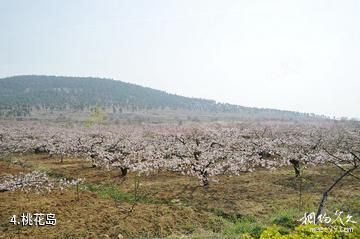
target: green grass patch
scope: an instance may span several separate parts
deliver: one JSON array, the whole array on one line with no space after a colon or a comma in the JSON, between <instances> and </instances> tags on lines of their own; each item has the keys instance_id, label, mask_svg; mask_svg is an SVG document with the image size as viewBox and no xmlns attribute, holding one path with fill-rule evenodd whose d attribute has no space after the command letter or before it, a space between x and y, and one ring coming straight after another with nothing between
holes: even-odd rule
<instances>
[{"instance_id":1,"label":"green grass patch","mask_svg":"<svg viewBox=\"0 0 360 239\"><path fill-rule=\"evenodd\" d=\"M235 222L235 223L227 225L225 229L224 230L224 235L227 237L235 237L241 235L248 234L255 238L259 238L262 232L265 228L265 225L260 222L257 222L253 217L247 216L245 216L240 219Z\"/></svg>"},{"instance_id":2,"label":"green grass patch","mask_svg":"<svg viewBox=\"0 0 360 239\"><path fill-rule=\"evenodd\" d=\"M81 189L95 193L104 198L110 198L117 201L123 201L131 203L134 202L135 198L132 194L120 191L116 186L104 185L82 184Z\"/></svg>"},{"instance_id":3,"label":"green grass patch","mask_svg":"<svg viewBox=\"0 0 360 239\"><path fill-rule=\"evenodd\" d=\"M285 209L277 212L271 216L268 225L275 225L279 226L279 231L281 235L289 234L297 225L296 221L300 219L300 213L295 209Z\"/></svg>"}]
</instances>

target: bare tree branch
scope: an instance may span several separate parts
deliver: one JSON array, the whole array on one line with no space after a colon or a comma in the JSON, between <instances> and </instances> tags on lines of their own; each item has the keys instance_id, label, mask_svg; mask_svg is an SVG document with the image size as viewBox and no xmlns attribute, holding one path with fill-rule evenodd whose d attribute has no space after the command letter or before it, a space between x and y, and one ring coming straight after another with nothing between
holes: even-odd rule
<instances>
[{"instance_id":1,"label":"bare tree branch","mask_svg":"<svg viewBox=\"0 0 360 239\"><path fill-rule=\"evenodd\" d=\"M328 197L329 192L346 176L348 175L358 167L357 165L354 165L354 167L348 170L337 179L323 194L322 198L319 205L317 213L315 219L315 223L317 223L319 219L320 214L322 214L323 209L325 205L326 201Z\"/></svg>"},{"instance_id":2,"label":"bare tree branch","mask_svg":"<svg viewBox=\"0 0 360 239\"><path fill-rule=\"evenodd\" d=\"M340 169L345 172L347 171L347 170L343 168L339 165L334 162L329 162L333 164ZM349 175L359 180L360 180L360 178L358 176L354 175L351 173L349 173Z\"/></svg>"}]
</instances>

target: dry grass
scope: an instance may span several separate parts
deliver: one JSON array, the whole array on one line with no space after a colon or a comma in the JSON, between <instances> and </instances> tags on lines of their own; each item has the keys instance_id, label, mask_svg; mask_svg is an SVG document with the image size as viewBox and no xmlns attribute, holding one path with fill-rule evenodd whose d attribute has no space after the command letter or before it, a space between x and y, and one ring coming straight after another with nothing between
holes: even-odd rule
<instances>
[{"instance_id":1,"label":"dry grass","mask_svg":"<svg viewBox=\"0 0 360 239\"><path fill-rule=\"evenodd\" d=\"M242 218L251 216L261 223L265 224L270 222L279 211L296 210L299 219L305 211L314 211L323 191L340 172L331 166L309 168L305 172L303 186L303 205L299 209L299 180L294 178L292 168L284 168L274 171L258 171L254 173L245 173L239 176L224 176L213 178L208 189L198 187L197 179L168 172L160 172L140 176L139 198L132 213L128 213L123 209L130 209L134 201L134 182L136 175L131 173L125 178L120 178L117 170L108 172L97 168L92 168L90 163L82 159L72 158L66 158L62 164L58 158L49 158L44 155L23 155L0 160L0 175L8 173L14 174L36 170L46 171L51 177L85 178L86 182L81 188L78 201L75 187L63 192L56 191L43 195L39 195L35 193L13 192L6 192L0 193L0 238L117 238L120 233L125 238L160 238L172 235L181 235L204 232L215 237L222 237L224 232L229 225ZM359 182L348 177L330 194L327 207L328 211L339 209L350 211L353 216L360 216L360 186ZM9 221L12 215L20 215L27 212L56 213L57 225L53 227L24 227L12 225Z\"/></svg>"}]
</instances>

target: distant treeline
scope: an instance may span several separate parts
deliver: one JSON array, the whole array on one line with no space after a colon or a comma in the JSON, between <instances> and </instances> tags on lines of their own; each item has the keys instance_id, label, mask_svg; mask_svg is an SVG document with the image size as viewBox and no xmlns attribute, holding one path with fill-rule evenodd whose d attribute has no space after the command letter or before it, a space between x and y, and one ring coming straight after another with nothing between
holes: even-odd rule
<instances>
[{"instance_id":1,"label":"distant treeline","mask_svg":"<svg viewBox=\"0 0 360 239\"><path fill-rule=\"evenodd\" d=\"M184 97L137 85L109 79L86 77L68 77L27 75L25 76L17 76L0 79L0 117L4 118L9 117L26 117L31 116L33 111L40 111L52 113L57 112L75 111L82 112L91 112L96 106L100 106L106 109L110 109L111 113L118 114L125 112L134 112L138 111L170 109L171 110L186 110L216 113L237 113L241 116L255 118L288 119L319 118L324 118L326 117L311 114L271 109L265 109L246 107L231 104L221 103L212 100Z\"/></svg>"}]
</instances>

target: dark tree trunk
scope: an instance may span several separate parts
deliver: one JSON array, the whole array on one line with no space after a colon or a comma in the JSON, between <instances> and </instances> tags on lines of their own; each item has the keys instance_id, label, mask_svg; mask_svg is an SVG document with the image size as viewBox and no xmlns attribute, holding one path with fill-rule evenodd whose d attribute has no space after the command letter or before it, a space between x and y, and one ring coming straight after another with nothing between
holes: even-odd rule
<instances>
[{"instance_id":1,"label":"dark tree trunk","mask_svg":"<svg viewBox=\"0 0 360 239\"><path fill-rule=\"evenodd\" d=\"M124 177L127 175L128 169L129 168L123 167L119 169L121 169L121 176Z\"/></svg>"},{"instance_id":2,"label":"dark tree trunk","mask_svg":"<svg viewBox=\"0 0 360 239\"><path fill-rule=\"evenodd\" d=\"M295 176L298 177L300 176L300 161L293 159L292 158L289 162L293 165L295 172Z\"/></svg>"},{"instance_id":3,"label":"dark tree trunk","mask_svg":"<svg viewBox=\"0 0 360 239\"><path fill-rule=\"evenodd\" d=\"M209 180L207 171L206 170L201 172L202 176L202 186L206 188L207 188L209 184Z\"/></svg>"},{"instance_id":4,"label":"dark tree trunk","mask_svg":"<svg viewBox=\"0 0 360 239\"><path fill-rule=\"evenodd\" d=\"M328 197L329 192L346 176L348 175L358 167L356 164L354 167L348 170L337 179L323 194L321 201L319 205L317 213L315 219L315 223L319 222L318 221L318 218L322 213L325 206L326 201Z\"/></svg>"},{"instance_id":5,"label":"dark tree trunk","mask_svg":"<svg viewBox=\"0 0 360 239\"><path fill-rule=\"evenodd\" d=\"M206 188L207 187L209 186L209 182L208 178L203 178L202 181L202 186Z\"/></svg>"}]
</instances>

